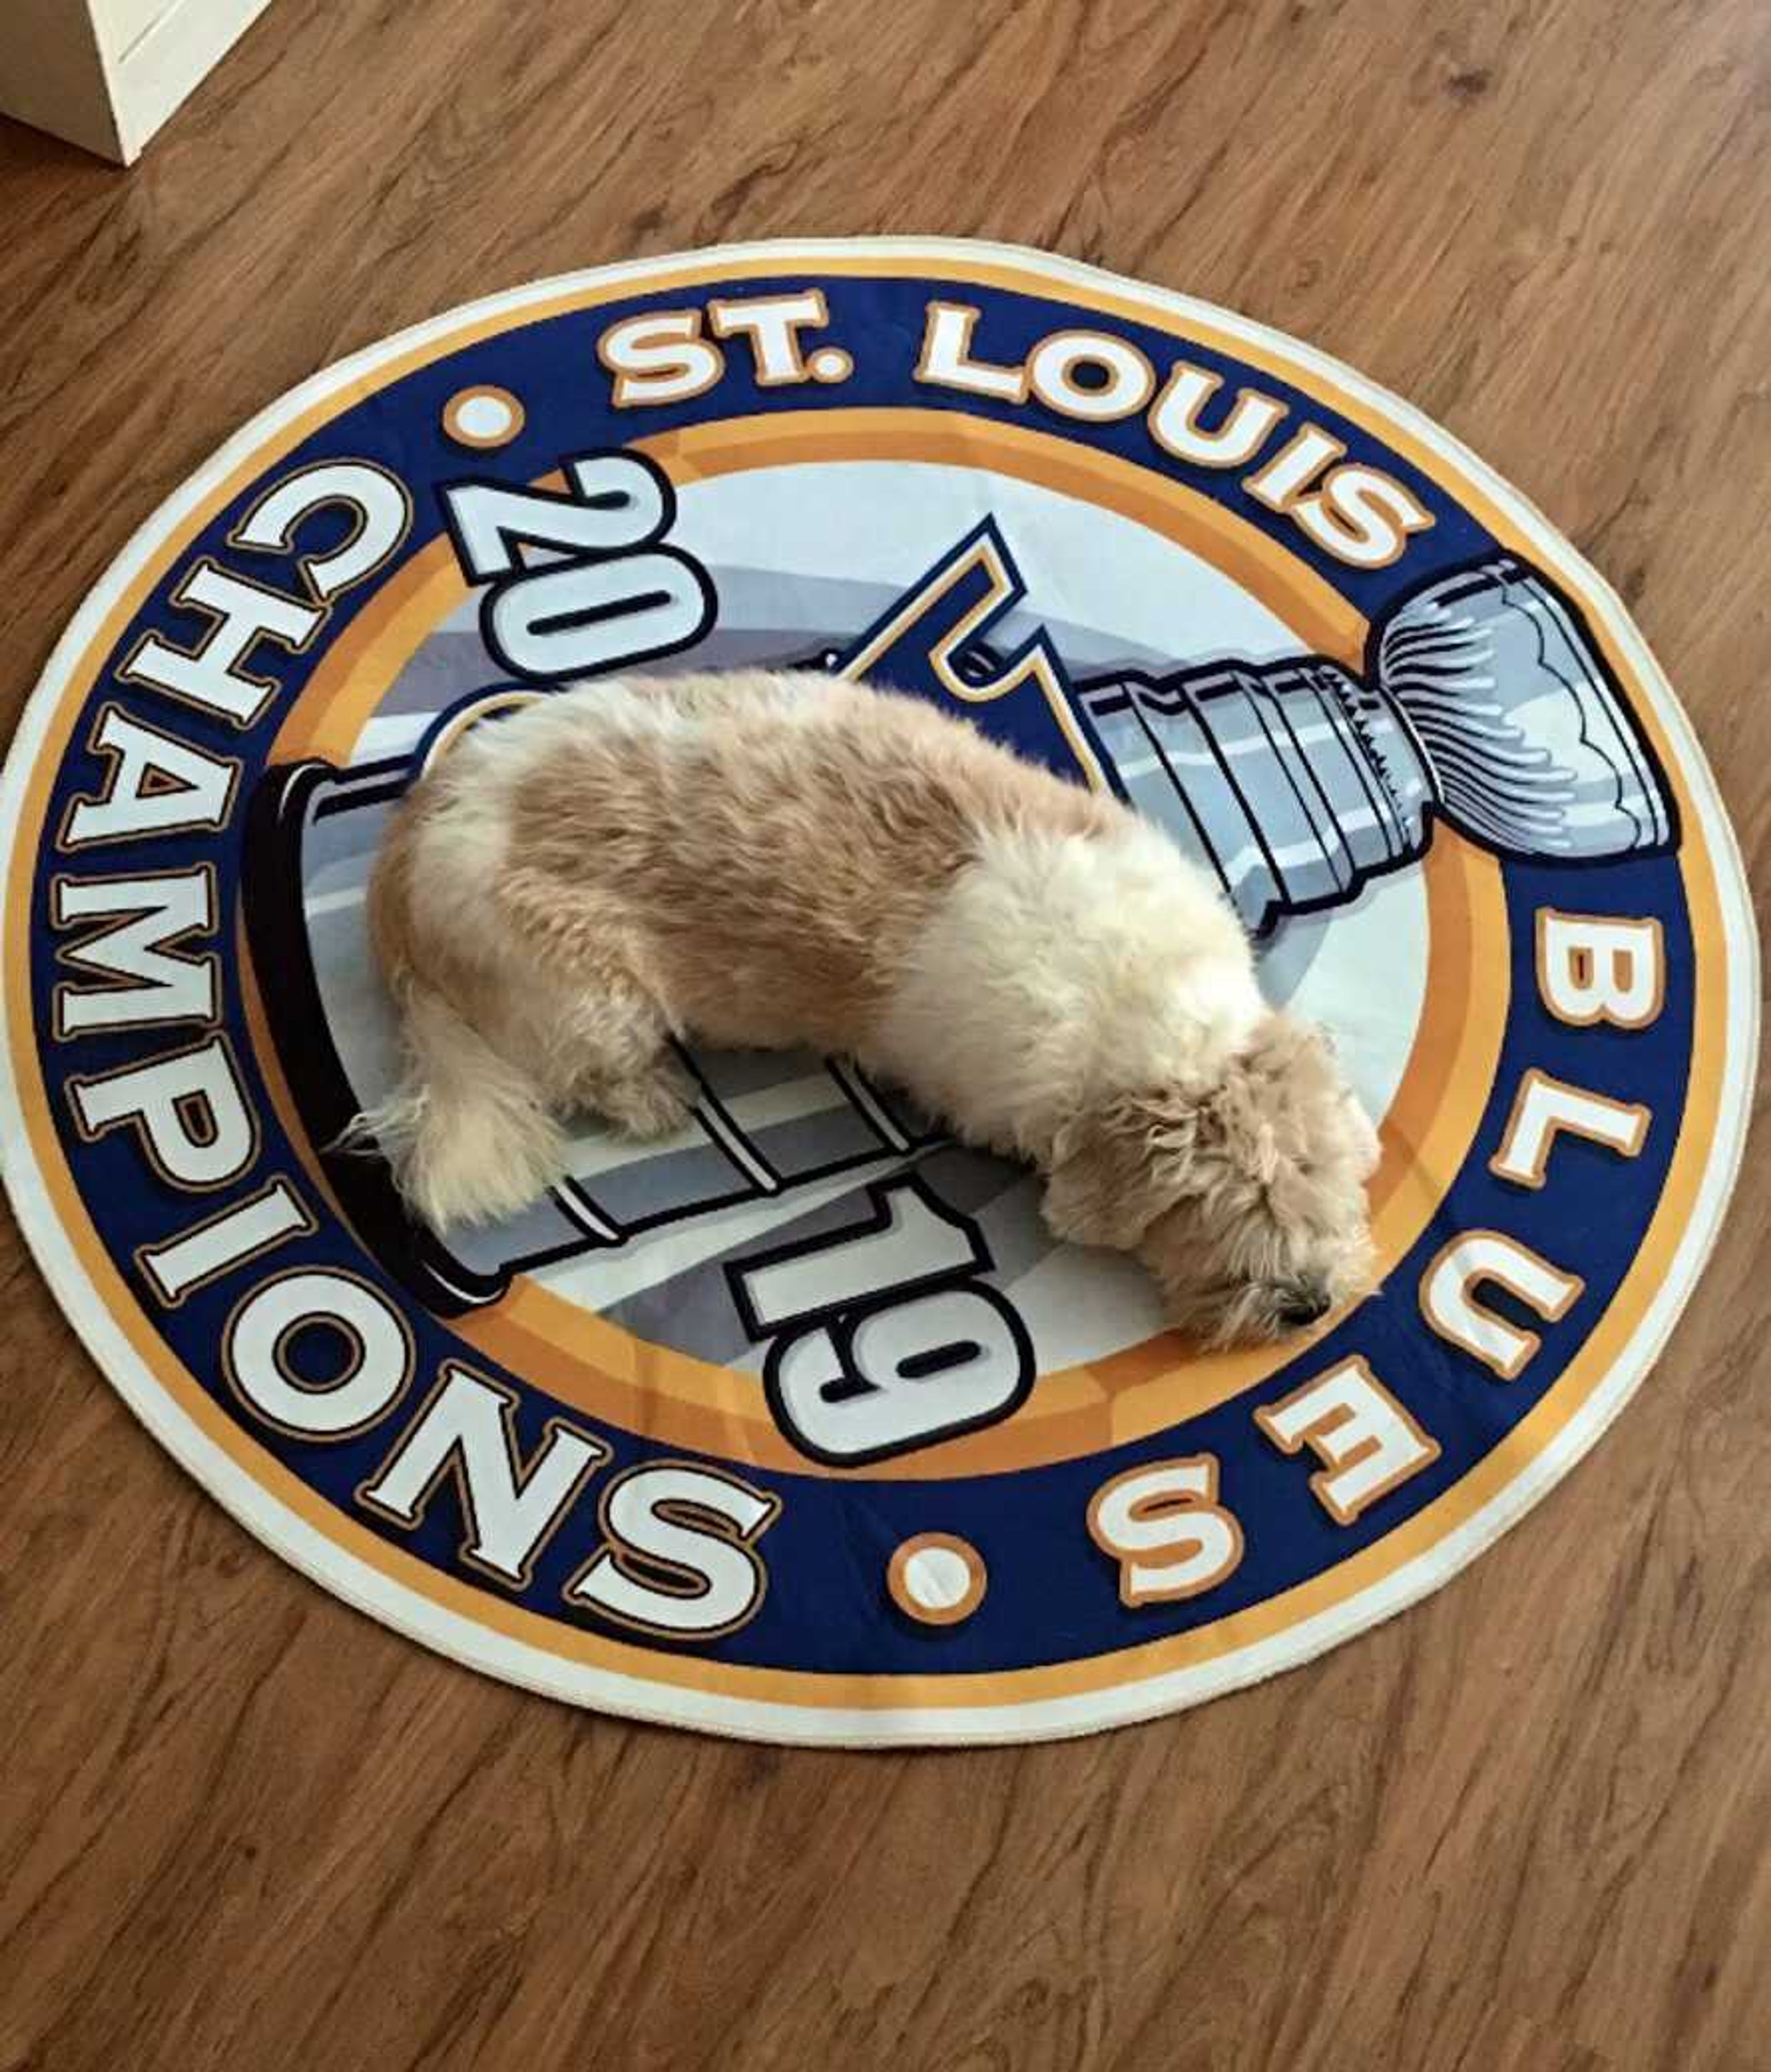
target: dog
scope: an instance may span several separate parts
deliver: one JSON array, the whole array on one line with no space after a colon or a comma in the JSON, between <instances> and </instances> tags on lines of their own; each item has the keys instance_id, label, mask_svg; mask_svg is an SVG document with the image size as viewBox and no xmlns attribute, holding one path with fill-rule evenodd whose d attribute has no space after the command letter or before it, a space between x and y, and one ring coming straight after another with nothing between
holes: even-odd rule
<instances>
[{"instance_id":1,"label":"dog","mask_svg":"<svg viewBox=\"0 0 1771 2072\"><path fill-rule=\"evenodd\" d=\"M417 781L395 813L371 879L369 920L376 960L401 1015L405 1072L391 1096L353 1127L384 1153L411 1209L438 1230L513 1215L565 1176L565 1116L581 1108L638 1139L674 1133L689 1120L693 1092L672 1039L738 1048L815 1047L901 1087L968 1143L1033 1165L1044 1175L1043 1218L1056 1238L1135 1254L1156 1278L1170 1325L1210 1345L1271 1339L1317 1322L1366 1289L1371 1259L1366 1190L1378 1142L1321 1031L1264 1003L1245 931L1214 882L1127 807L1031 765L923 701L815 672L750 671L607 680L555 693L470 731Z\"/></svg>"}]
</instances>

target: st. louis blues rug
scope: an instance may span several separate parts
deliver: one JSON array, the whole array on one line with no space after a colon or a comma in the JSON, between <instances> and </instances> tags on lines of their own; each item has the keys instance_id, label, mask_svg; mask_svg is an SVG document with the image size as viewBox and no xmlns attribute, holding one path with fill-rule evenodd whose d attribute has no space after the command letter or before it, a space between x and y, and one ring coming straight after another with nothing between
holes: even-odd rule
<instances>
[{"instance_id":1,"label":"st. louis blues rug","mask_svg":"<svg viewBox=\"0 0 1771 2072\"><path fill-rule=\"evenodd\" d=\"M1480 1551L1579 1458L1649 1371L1709 1249L1735 1171L1756 1052L1756 939L1732 839L1687 724L1616 598L1532 510L1432 425L1342 367L1219 310L1034 253L899 241L742 248L581 274L479 302L359 355L267 410L144 526L56 648L6 768L6 1178L43 1269L101 1367L148 1427L245 1525L328 1589L439 1651L556 1696L658 1720L807 1742L964 1741L1073 1733L1178 1708L1301 1661L1420 1597ZM1127 1262L1053 1244L1029 1174L968 1151L841 1059L695 1053L694 1125L660 1147L580 1134L571 1179L508 1225L444 1244L405 1219L377 1161L329 1148L392 1071L392 1026L365 946L364 882L392 802L470 725L569 680L736 663L809 664L914 691L1081 783L1117 792L1214 873L1258 943L1268 991L1329 1023L1385 1142L1373 1198L1385 1284L1357 1310L1280 1349L1202 1358L1161 1330L1149 1286Z\"/></svg>"}]
</instances>

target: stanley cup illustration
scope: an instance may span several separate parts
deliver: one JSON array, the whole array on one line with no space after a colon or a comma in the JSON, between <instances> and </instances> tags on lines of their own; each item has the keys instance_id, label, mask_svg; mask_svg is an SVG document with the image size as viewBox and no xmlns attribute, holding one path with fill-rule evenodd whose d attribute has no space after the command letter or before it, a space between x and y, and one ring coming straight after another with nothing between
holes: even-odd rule
<instances>
[{"instance_id":1,"label":"stanley cup illustration","mask_svg":"<svg viewBox=\"0 0 1771 2072\"><path fill-rule=\"evenodd\" d=\"M1251 932L1264 934L1282 918L1345 903L1371 878L1420 858L1436 817L1494 852L1522 861L1579 863L1663 850L1674 841L1672 812L1657 769L1606 669L1567 605L1543 577L1511 557L1498 556L1438 579L1387 611L1373 626L1363 678L1325 657L1215 663L1155 676L1132 670L1079 685L1074 695L1124 795L1214 873Z\"/></svg>"}]
</instances>

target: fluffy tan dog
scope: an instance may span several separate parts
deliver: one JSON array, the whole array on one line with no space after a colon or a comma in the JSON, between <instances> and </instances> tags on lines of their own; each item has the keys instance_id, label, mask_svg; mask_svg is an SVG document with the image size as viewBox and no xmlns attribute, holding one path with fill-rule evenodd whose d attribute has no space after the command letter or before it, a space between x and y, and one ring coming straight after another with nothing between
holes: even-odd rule
<instances>
[{"instance_id":1,"label":"fluffy tan dog","mask_svg":"<svg viewBox=\"0 0 1771 2072\"><path fill-rule=\"evenodd\" d=\"M557 694L471 733L416 785L392 824L371 890L376 952L402 1015L407 1075L389 1100L362 1118L416 1211L437 1227L513 1213L564 1174L563 1115L582 1107L636 1137L670 1133L688 1120L691 1091L668 1046L673 1036L733 1047L815 1046L898 1084L971 1143L1034 1163L1046 1174L1045 1219L1058 1237L1133 1252L1157 1277L1173 1323L1217 1343L1272 1335L1313 1322L1363 1288L1370 1260L1365 1187L1376 1140L1317 1031L1265 1008L1243 931L1217 890L1160 832L1116 803L1038 771L925 704L810 673L746 672L610 682Z\"/></svg>"}]
</instances>

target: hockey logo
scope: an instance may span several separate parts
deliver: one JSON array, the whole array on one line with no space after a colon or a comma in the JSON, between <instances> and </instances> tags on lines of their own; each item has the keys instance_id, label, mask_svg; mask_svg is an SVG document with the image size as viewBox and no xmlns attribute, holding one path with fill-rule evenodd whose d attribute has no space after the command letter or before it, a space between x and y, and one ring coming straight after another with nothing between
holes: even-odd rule
<instances>
[{"instance_id":1,"label":"hockey logo","mask_svg":"<svg viewBox=\"0 0 1771 2072\"><path fill-rule=\"evenodd\" d=\"M1751 911L1716 791L1677 705L1615 598L1533 512L1431 426L1342 368L1220 312L1033 254L894 242L747 249L575 277L456 313L317 378L245 431L132 542L57 648L6 764L3 1127L6 1184L52 1287L110 1379L162 1441L265 1540L346 1600L477 1666L565 1697L650 1718L794 1741L959 1741L1074 1732L1185 1704L1308 1656L1436 1587L1555 1482L1648 1372L1718 1227L1753 1085L1757 982ZM386 820L419 771L529 701L631 673L760 664L819 667L927 699L1073 783L1118 796L1214 876L1255 943L1264 990L1327 1024L1384 1145L1370 1197L1382 1290L1284 1346L1207 1355L1170 1336L1136 1267L1050 1238L1033 1175L967 1148L848 1059L688 1049L693 1117L663 1143L577 1128L569 1178L507 1223L439 1238L409 1220L378 1159L339 1145L397 1072L397 1028L368 946L364 894Z\"/></svg>"}]
</instances>

